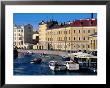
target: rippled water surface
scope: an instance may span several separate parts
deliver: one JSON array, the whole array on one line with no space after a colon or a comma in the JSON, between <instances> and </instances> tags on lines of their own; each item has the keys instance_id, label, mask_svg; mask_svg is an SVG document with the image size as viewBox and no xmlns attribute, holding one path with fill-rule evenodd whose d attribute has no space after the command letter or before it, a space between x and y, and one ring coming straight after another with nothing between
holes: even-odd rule
<instances>
[{"instance_id":1,"label":"rippled water surface","mask_svg":"<svg viewBox=\"0 0 110 88\"><path fill-rule=\"evenodd\" d=\"M48 63L49 61L55 59L53 60L61 61L62 63L62 58L59 56L53 55L49 55L45 57L42 57L42 60L41 64L31 64L30 61L31 60L34 58L41 58L41 56L38 54L34 54L30 56L26 56L22 54L19 54L18 58L14 59L14 75L95 75L97 74L89 71L83 71L85 70L81 71L70 71L72 72L68 71L58 71L56 72L49 69L49 64Z\"/></svg>"}]
</instances>

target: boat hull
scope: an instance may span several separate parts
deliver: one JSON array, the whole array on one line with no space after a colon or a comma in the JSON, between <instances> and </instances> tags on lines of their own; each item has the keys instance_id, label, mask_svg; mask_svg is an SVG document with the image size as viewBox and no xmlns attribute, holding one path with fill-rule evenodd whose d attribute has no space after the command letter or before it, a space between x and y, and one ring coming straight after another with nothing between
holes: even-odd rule
<instances>
[{"instance_id":1,"label":"boat hull","mask_svg":"<svg viewBox=\"0 0 110 88\"><path fill-rule=\"evenodd\" d=\"M79 64L75 64L71 65L68 66L67 64L67 69L70 70L79 70Z\"/></svg>"},{"instance_id":2,"label":"boat hull","mask_svg":"<svg viewBox=\"0 0 110 88\"><path fill-rule=\"evenodd\" d=\"M72 61L66 61L66 64L67 70L79 70L79 64Z\"/></svg>"},{"instance_id":3,"label":"boat hull","mask_svg":"<svg viewBox=\"0 0 110 88\"><path fill-rule=\"evenodd\" d=\"M55 66L50 66L48 67L52 70L55 70Z\"/></svg>"},{"instance_id":4,"label":"boat hull","mask_svg":"<svg viewBox=\"0 0 110 88\"><path fill-rule=\"evenodd\" d=\"M49 66L50 69L54 71L58 71L67 70L67 67L65 66Z\"/></svg>"}]
</instances>

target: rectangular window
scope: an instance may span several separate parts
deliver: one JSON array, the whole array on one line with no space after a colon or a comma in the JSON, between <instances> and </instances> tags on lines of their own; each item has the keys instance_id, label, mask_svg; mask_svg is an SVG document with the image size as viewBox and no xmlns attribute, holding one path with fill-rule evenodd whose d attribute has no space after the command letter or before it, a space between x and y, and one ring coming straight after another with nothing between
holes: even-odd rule
<instances>
[{"instance_id":1,"label":"rectangular window","mask_svg":"<svg viewBox=\"0 0 110 88\"><path fill-rule=\"evenodd\" d=\"M69 33L70 35L70 31L69 29Z\"/></svg>"},{"instance_id":2,"label":"rectangular window","mask_svg":"<svg viewBox=\"0 0 110 88\"><path fill-rule=\"evenodd\" d=\"M94 28L94 32L95 34L95 30Z\"/></svg>"},{"instance_id":3,"label":"rectangular window","mask_svg":"<svg viewBox=\"0 0 110 88\"><path fill-rule=\"evenodd\" d=\"M95 43L95 39L93 42Z\"/></svg>"},{"instance_id":4,"label":"rectangular window","mask_svg":"<svg viewBox=\"0 0 110 88\"><path fill-rule=\"evenodd\" d=\"M85 47L83 44L83 49Z\"/></svg>"},{"instance_id":5,"label":"rectangular window","mask_svg":"<svg viewBox=\"0 0 110 88\"><path fill-rule=\"evenodd\" d=\"M79 32L80 34L80 29Z\"/></svg>"},{"instance_id":6,"label":"rectangular window","mask_svg":"<svg viewBox=\"0 0 110 88\"><path fill-rule=\"evenodd\" d=\"M80 41L80 36L79 39Z\"/></svg>"},{"instance_id":7,"label":"rectangular window","mask_svg":"<svg viewBox=\"0 0 110 88\"><path fill-rule=\"evenodd\" d=\"M88 30L88 33L90 33L90 30Z\"/></svg>"},{"instance_id":8,"label":"rectangular window","mask_svg":"<svg viewBox=\"0 0 110 88\"><path fill-rule=\"evenodd\" d=\"M67 40L67 37L64 37L64 40Z\"/></svg>"},{"instance_id":9,"label":"rectangular window","mask_svg":"<svg viewBox=\"0 0 110 88\"><path fill-rule=\"evenodd\" d=\"M89 49L89 44L88 47Z\"/></svg>"},{"instance_id":10,"label":"rectangular window","mask_svg":"<svg viewBox=\"0 0 110 88\"><path fill-rule=\"evenodd\" d=\"M75 36L74 39L75 41Z\"/></svg>"},{"instance_id":11,"label":"rectangular window","mask_svg":"<svg viewBox=\"0 0 110 88\"><path fill-rule=\"evenodd\" d=\"M22 37L19 37L19 40L22 40Z\"/></svg>"},{"instance_id":12,"label":"rectangular window","mask_svg":"<svg viewBox=\"0 0 110 88\"><path fill-rule=\"evenodd\" d=\"M23 32L23 30L20 31Z\"/></svg>"},{"instance_id":13,"label":"rectangular window","mask_svg":"<svg viewBox=\"0 0 110 88\"><path fill-rule=\"evenodd\" d=\"M85 37L82 39L85 40Z\"/></svg>"},{"instance_id":14,"label":"rectangular window","mask_svg":"<svg viewBox=\"0 0 110 88\"><path fill-rule=\"evenodd\" d=\"M23 45L23 41L21 41L21 45Z\"/></svg>"},{"instance_id":15,"label":"rectangular window","mask_svg":"<svg viewBox=\"0 0 110 88\"><path fill-rule=\"evenodd\" d=\"M67 36L66 39L67 41Z\"/></svg>"},{"instance_id":16,"label":"rectangular window","mask_svg":"<svg viewBox=\"0 0 110 88\"><path fill-rule=\"evenodd\" d=\"M75 29L74 32L75 34Z\"/></svg>"},{"instance_id":17,"label":"rectangular window","mask_svg":"<svg viewBox=\"0 0 110 88\"><path fill-rule=\"evenodd\" d=\"M70 41L70 36L69 39Z\"/></svg>"},{"instance_id":18,"label":"rectangular window","mask_svg":"<svg viewBox=\"0 0 110 88\"><path fill-rule=\"evenodd\" d=\"M92 44L92 39L91 42Z\"/></svg>"}]
</instances>

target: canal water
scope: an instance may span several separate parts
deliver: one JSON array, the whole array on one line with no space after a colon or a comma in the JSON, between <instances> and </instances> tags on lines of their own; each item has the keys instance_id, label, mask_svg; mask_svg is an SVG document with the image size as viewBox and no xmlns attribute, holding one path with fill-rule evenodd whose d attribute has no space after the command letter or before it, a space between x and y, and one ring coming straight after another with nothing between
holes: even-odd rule
<instances>
[{"instance_id":1,"label":"canal water","mask_svg":"<svg viewBox=\"0 0 110 88\"><path fill-rule=\"evenodd\" d=\"M97 74L88 70L71 71L54 71L50 70L49 65L49 61L54 60L61 61L62 63L62 59L61 56L54 55L50 55L42 57L42 62L39 64L31 64L30 61L35 58L41 58L40 54L33 54L29 56L26 56L21 53L19 53L18 58L14 59L14 63L13 74L16 75L95 75Z\"/></svg>"}]
</instances>

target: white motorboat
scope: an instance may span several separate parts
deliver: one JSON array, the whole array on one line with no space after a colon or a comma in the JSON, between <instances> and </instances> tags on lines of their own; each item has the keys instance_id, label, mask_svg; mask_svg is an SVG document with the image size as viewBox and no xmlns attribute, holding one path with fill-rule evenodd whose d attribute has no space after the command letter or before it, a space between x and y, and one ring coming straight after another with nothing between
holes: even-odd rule
<instances>
[{"instance_id":1,"label":"white motorboat","mask_svg":"<svg viewBox=\"0 0 110 88\"><path fill-rule=\"evenodd\" d=\"M67 68L67 70L79 70L79 64L72 61L66 61L66 64L65 64Z\"/></svg>"},{"instance_id":2,"label":"white motorboat","mask_svg":"<svg viewBox=\"0 0 110 88\"><path fill-rule=\"evenodd\" d=\"M49 63L49 67L51 70L58 71L66 70L67 68L65 67L67 66L59 63L57 62L59 61L50 61Z\"/></svg>"}]
</instances>

